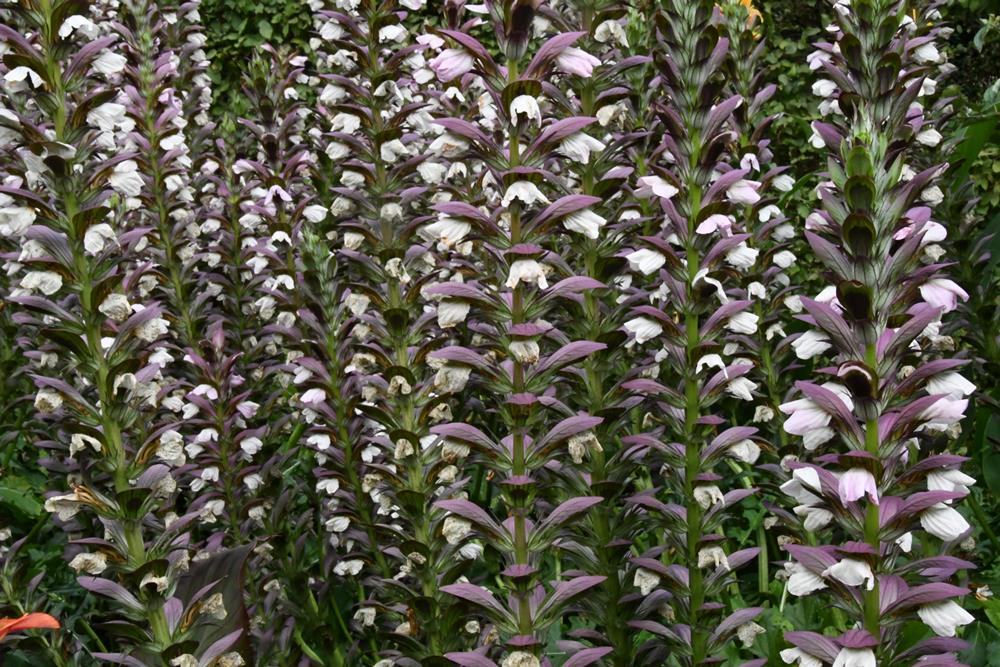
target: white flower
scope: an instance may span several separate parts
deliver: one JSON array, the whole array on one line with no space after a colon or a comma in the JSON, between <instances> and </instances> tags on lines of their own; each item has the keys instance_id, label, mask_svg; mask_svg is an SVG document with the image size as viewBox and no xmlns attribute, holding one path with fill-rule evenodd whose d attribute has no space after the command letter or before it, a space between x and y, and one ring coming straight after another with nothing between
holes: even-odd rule
<instances>
[{"instance_id":1,"label":"white flower","mask_svg":"<svg viewBox=\"0 0 1000 667\"><path fill-rule=\"evenodd\" d=\"M598 239L601 228L607 223L606 219L588 209L584 209L570 214L564 220L564 225L567 230L580 233L591 239Z\"/></svg>"},{"instance_id":2,"label":"white flower","mask_svg":"<svg viewBox=\"0 0 1000 667\"><path fill-rule=\"evenodd\" d=\"M822 661L815 657L798 648L789 648L781 651L780 655L783 661L787 664L791 664L797 662L797 667L822 667Z\"/></svg>"},{"instance_id":3,"label":"white flower","mask_svg":"<svg viewBox=\"0 0 1000 667\"><path fill-rule=\"evenodd\" d=\"M748 247L745 242L741 242L726 254L726 261L738 269L745 270L753 266L759 254L758 249Z\"/></svg>"},{"instance_id":4,"label":"white flower","mask_svg":"<svg viewBox=\"0 0 1000 667\"><path fill-rule=\"evenodd\" d=\"M164 318L155 317L139 325L133 332L136 337L145 342L151 343L158 339L160 336L168 333L168 323Z\"/></svg>"},{"instance_id":5,"label":"white flower","mask_svg":"<svg viewBox=\"0 0 1000 667\"><path fill-rule=\"evenodd\" d=\"M550 203L538 188L532 183L528 181L517 181L508 188L500 204L505 208L509 207L511 202L516 199L521 201L526 205L531 205L538 201L545 204Z\"/></svg>"},{"instance_id":6,"label":"white flower","mask_svg":"<svg viewBox=\"0 0 1000 667\"><path fill-rule=\"evenodd\" d=\"M812 91L814 95L825 98L829 98L837 89L837 84L830 80L824 79L820 79L812 84Z\"/></svg>"},{"instance_id":7,"label":"white flower","mask_svg":"<svg viewBox=\"0 0 1000 667\"><path fill-rule=\"evenodd\" d=\"M703 510L705 510L714 505L720 503L725 504L724 497L718 486L714 485L700 485L694 489L694 497Z\"/></svg>"},{"instance_id":8,"label":"white flower","mask_svg":"<svg viewBox=\"0 0 1000 667\"><path fill-rule=\"evenodd\" d=\"M381 43L390 42L400 42L406 38L408 34L408 32L405 26L399 24L383 26L379 31L379 40Z\"/></svg>"},{"instance_id":9,"label":"white flower","mask_svg":"<svg viewBox=\"0 0 1000 667\"><path fill-rule=\"evenodd\" d=\"M349 560L340 560L334 568L334 572L338 575L343 576L355 576L360 573L364 566L364 561L357 559L353 559ZM372 614L374 616L375 609L371 608Z\"/></svg>"},{"instance_id":10,"label":"white flower","mask_svg":"<svg viewBox=\"0 0 1000 667\"><path fill-rule=\"evenodd\" d=\"M639 567L636 571L634 576L633 585L639 588L642 595L646 596L660 584L661 579L658 574L645 568Z\"/></svg>"},{"instance_id":11,"label":"white flower","mask_svg":"<svg viewBox=\"0 0 1000 667\"><path fill-rule=\"evenodd\" d=\"M666 257L658 251L644 248L633 252L626 256L629 265L632 270L641 272L645 275L650 275L658 270L666 263Z\"/></svg>"},{"instance_id":12,"label":"white flower","mask_svg":"<svg viewBox=\"0 0 1000 667\"><path fill-rule=\"evenodd\" d=\"M643 198L647 198L654 196L667 199L671 198L679 192L677 188L657 176L645 176L638 179L637 184L637 188L634 193L636 197Z\"/></svg>"},{"instance_id":13,"label":"white flower","mask_svg":"<svg viewBox=\"0 0 1000 667\"><path fill-rule=\"evenodd\" d=\"M832 347L832 343L828 339L825 334L814 330L809 330L804 333L792 343L792 347L799 359L806 360L823 353Z\"/></svg>"},{"instance_id":14,"label":"white flower","mask_svg":"<svg viewBox=\"0 0 1000 667\"><path fill-rule=\"evenodd\" d=\"M97 26L89 19L82 15L71 15L63 21L59 28L58 33L60 38L65 39L71 35L75 29L78 34L88 39L92 39L96 38L99 32Z\"/></svg>"},{"instance_id":15,"label":"white flower","mask_svg":"<svg viewBox=\"0 0 1000 667\"><path fill-rule=\"evenodd\" d=\"M88 112L87 117L87 122L97 127L103 132L113 132L116 126L120 127L127 124L131 125L126 116L126 109L124 105L109 102L102 104Z\"/></svg>"},{"instance_id":16,"label":"white flower","mask_svg":"<svg viewBox=\"0 0 1000 667\"><path fill-rule=\"evenodd\" d=\"M437 313L438 325L442 328L447 328L452 327L464 321L470 310L470 304L460 299L444 299L438 304Z\"/></svg>"},{"instance_id":17,"label":"white flower","mask_svg":"<svg viewBox=\"0 0 1000 667\"><path fill-rule=\"evenodd\" d=\"M832 667L877 667L876 659L872 650L868 648L848 648L846 647L841 649Z\"/></svg>"},{"instance_id":18,"label":"white flower","mask_svg":"<svg viewBox=\"0 0 1000 667\"><path fill-rule=\"evenodd\" d=\"M920 522L924 529L931 534L945 541L953 541L969 530L970 526L963 516L956 510L942 503L938 503L920 513Z\"/></svg>"},{"instance_id":19,"label":"white flower","mask_svg":"<svg viewBox=\"0 0 1000 667\"><path fill-rule=\"evenodd\" d=\"M353 619L360 621L363 626L367 627L373 625L376 617L376 609L373 607L363 607L354 613Z\"/></svg>"},{"instance_id":20,"label":"white flower","mask_svg":"<svg viewBox=\"0 0 1000 667\"><path fill-rule=\"evenodd\" d=\"M736 459L752 465L758 460L761 452L760 448L756 443L749 439L744 439L730 446L727 450L728 455Z\"/></svg>"},{"instance_id":21,"label":"white flower","mask_svg":"<svg viewBox=\"0 0 1000 667\"><path fill-rule=\"evenodd\" d=\"M783 269L787 269L795 264L796 260L796 256L791 252L787 250L782 250L775 254L772 259L775 265Z\"/></svg>"},{"instance_id":22,"label":"white flower","mask_svg":"<svg viewBox=\"0 0 1000 667\"><path fill-rule=\"evenodd\" d=\"M923 145L931 147L937 146L943 138L940 132L932 128L930 129L919 132L916 137L917 142Z\"/></svg>"},{"instance_id":23,"label":"white flower","mask_svg":"<svg viewBox=\"0 0 1000 667\"><path fill-rule=\"evenodd\" d=\"M464 239L471 230L471 225L464 221L443 216L436 222L422 227L418 230L418 234L427 241L436 241L441 243L448 247L452 247Z\"/></svg>"},{"instance_id":24,"label":"white flower","mask_svg":"<svg viewBox=\"0 0 1000 667\"><path fill-rule=\"evenodd\" d=\"M31 68L24 66L18 66L6 73L4 77L5 81L12 83L17 83L23 81L30 77L31 85L36 88L41 87L44 83L44 79Z\"/></svg>"},{"instance_id":25,"label":"white flower","mask_svg":"<svg viewBox=\"0 0 1000 667\"><path fill-rule=\"evenodd\" d=\"M756 390L758 385L743 376L737 377L730 381L726 387L726 392L736 397L746 401L753 401L752 391Z\"/></svg>"},{"instance_id":26,"label":"white flower","mask_svg":"<svg viewBox=\"0 0 1000 667\"><path fill-rule=\"evenodd\" d=\"M14 236L23 234L32 224L37 217L35 212L32 208L17 206L0 208L0 233L4 236Z\"/></svg>"},{"instance_id":27,"label":"white flower","mask_svg":"<svg viewBox=\"0 0 1000 667\"><path fill-rule=\"evenodd\" d=\"M464 366L460 366L449 364L445 364L438 371L435 377L434 385L437 390L443 393L457 393L463 390L471 374L471 368Z\"/></svg>"},{"instance_id":28,"label":"white flower","mask_svg":"<svg viewBox=\"0 0 1000 667\"><path fill-rule=\"evenodd\" d=\"M513 122L520 122L519 114L523 114L527 121L535 120L540 123L542 119L540 108L536 99L530 95L519 95L510 102L510 115Z\"/></svg>"},{"instance_id":29,"label":"white flower","mask_svg":"<svg viewBox=\"0 0 1000 667\"><path fill-rule=\"evenodd\" d=\"M963 608L952 600L944 600L921 605L918 609L918 617L940 637L955 637L957 628L972 623L976 619Z\"/></svg>"},{"instance_id":30,"label":"white flower","mask_svg":"<svg viewBox=\"0 0 1000 667\"><path fill-rule=\"evenodd\" d=\"M84 246L86 251L95 254L101 252L105 247L106 241L113 240L117 246L117 237L112 227L106 223L101 223L88 228L84 236Z\"/></svg>"},{"instance_id":31,"label":"white flower","mask_svg":"<svg viewBox=\"0 0 1000 667\"><path fill-rule=\"evenodd\" d=\"M783 565L788 575L787 585L789 593L796 596L804 596L827 587L825 582L822 577L816 574L801 564L796 562L788 562Z\"/></svg>"},{"instance_id":32,"label":"white flower","mask_svg":"<svg viewBox=\"0 0 1000 667\"><path fill-rule=\"evenodd\" d=\"M928 42L919 46L913 53L913 57L921 64L934 63L938 62L941 56L934 42Z\"/></svg>"},{"instance_id":33,"label":"white flower","mask_svg":"<svg viewBox=\"0 0 1000 667\"><path fill-rule=\"evenodd\" d=\"M63 283L62 278L59 274L49 271L32 271L25 274L20 283L20 288L28 290L37 291L48 296L54 294L61 289Z\"/></svg>"},{"instance_id":34,"label":"white flower","mask_svg":"<svg viewBox=\"0 0 1000 667\"><path fill-rule=\"evenodd\" d=\"M933 395L946 394L951 398L957 400L969 395L976 390L976 386L958 373L950 371L933 376L927 383L927 388L928 394Z\"/></svg>"},{"instance_id":35,"label":"white flower","mask_svg":"<svg viewBox=\"0 0 1000 667\"><path fill-rule=\"evenodd\" d=\"M725 328L735 333L750 335L757 331L757 325L759 318L756 314L744 311L731 316L725 326Z\"/></svg>"},{"instance_id":36,"label":"white flower","mask_svg":"<svg viewBox=\"0 0 1000 667\"><path fill-rule=\"evenodd\" d=\"M975 484L976 480L972 477L967 475L956 469L942 469L931 471L927 476L927 487L929 491L934 491L938 490L968 494L969 492L968 486Z\"/></svg>"},{"instance_id":37,"label":"white flower","mask_svg":"<svg viewBox=\"0 0 1000 667\"><path fill-rule=\"evenodd\" d=\"M103 552L87 553L77 554L68 565L78 573L85 572L92 575L98 575L107 569L106 560L106 556Z\"/></svg>"},{"instance_id":38,"label":"white flower","mask_svg":"<svg viewBox=\"0 0 1000 667\"><path fill-rule=\"evenodd\" d=\"M698 553L698 568L705 568L712 567L717 568L721 567L728 571L730 568L725 552L721 547L712 545L701 549Z\"/></svg>"},{"instance_id":39,"label":"white flower","mask_svg":"<svg viewBox=\"0 0 1000 667\"><path fill-rule=\"evenodd\" d=\"M521 651L513 651L506 656L501 663L501 667L540 667L540 662L538 658L529 652Z\"/></svg>"},{"instance_id":40,"label":"white flower","mask_svg":"<svg viewBox=\"0 0 1000 667\"><path fill-rule=\"evenodd\" d=\"M786 192L791 191L795 184L795 179L786 174L781 174L773 179L772 183L778 191ZM780 216L780 211L776 214Z\"/></svg>"},{"instance_id":41,"label":"white flower","mask_svg":"<svg viewBox=\"0 0 1000 667\"><path fill-rule=\"evenodd\" d=\"M657 337L661 334L663 330L661 325L657 322L644 317L639 317L626 322L624 326L628 331L635 333L635 342L640 344Z\"/></svg>"},{"instance_id":42,"label":"white flower","mask_svg":"<svg viewBox=\"0 0 1000 667\"><path fill-rule=\"evenodd\" d=\"M844 558L843 560L825 570L821 576L831 576L841 582L849 586L859 586L867 582L866 590L873 590L874 586L874 575L870 566L865 562L848 558Z\"/></svg>"},{"instance_id":43,"label":"white flower","mask_svg":"<svg viewBox=\"0 0 1000 667\"><path fill-rule=\"evenodd\" d=\"M745 648L749 648L753 645L756 635L765 633L767 631L761 626L752 621L742 625L737 628L737 635L743 643Z\"/></svg>"},{"instance_id":44,"label":"white flower","mask_svg":"<svg viewBox=\"0 0 1000 667\"><path fill-rule=\"evenodd\" d=\"M628 47L627 37L620 23L615 19L608 19L599 24L594 33L594 39L602 43L610 41L615 41L623 46Z\"/></svg>"},{"instance_id":45,"label":"white flower","mask_svg":"<svg viewBox=\"0 0 1000 667\"><path fill-rule=\"evenodd\" d=\"M445 518L442 529L442 534L450 545L457 545L465 535L471 531L471 522L466 519L452 515L450 515Z\"/></svg>"},{"instance_id":46,"label":"white flower","mask_svg":"<svg viewBox=\"0 0 1000 667\"><path fill-rule=\"evenodd\" d=\"M514 290L521 281L528 283L536 283L540 289L547 289L548 285L544 271L541 266L536 260L530 259L521 259L515 261L510 267L510 273L506 285Z\"/></svg>"},{"instance_id":47,"label":"white flower","mask_svg":"<svg viewBox=\"0 0 1000 667\"><path fill-rule=\"evenodd\" d=\"M576 132L563 139L556 151L573 161L583 164L589 164L590 153L602 151L607 147L604 143L582 132Z\"/></svg>"},{"instance_id":48,"label":"white flower","mask_svg":"<svg viewBox=\"0 0 1000 667\"><path fill-rule=\"evenodd\" d=\"M510 343L509 348L512 357L517 361L521 363L535 363L539 360L540 349L538 343L534 340L515 340Z\"/></svg>"},{"instance_id":49,"label":"white flower","mask_svg":"<svg viewBox=\"0 0 1000 667\"><path fill-rule=\"evenodd\" d=\"M135 197L139 195L142 189L144 183L141 175L137 173L138 167L137 163L133 160L125 160L115 165L111 176L109 182L112 188L117 192L127 197Z\"/></svg>"},{"instance_id":50,"label":"white flower","mask_svg":"<svg viewBox=\"0 0 1000 667\"><path fill-rule=\"evenodd\" d=\"M94 61L92 66L96 71L105 76L110 76L118 73L122 71L128 61L124 57L106 50Z\"/></svg>"}]
</instances>

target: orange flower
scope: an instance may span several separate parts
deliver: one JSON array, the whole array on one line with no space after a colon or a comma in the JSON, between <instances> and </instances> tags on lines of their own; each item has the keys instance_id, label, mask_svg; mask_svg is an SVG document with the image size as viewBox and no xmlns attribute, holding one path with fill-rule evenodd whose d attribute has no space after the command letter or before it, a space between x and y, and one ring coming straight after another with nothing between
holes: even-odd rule
<instances>
[{"instance_id":1,"label":"orange flower","mask_svg":"<svg viewBox=\"0 0 1000 667\"><path fill-rule=\"evenodd\" d=\"M9 632L20 630L45 628L58 629L60 626L57 620L48 614L42 613L29 613L22 617L17 619L4 618L0 619L0 641L2 641Z\"/></svg>"}]
</instances>

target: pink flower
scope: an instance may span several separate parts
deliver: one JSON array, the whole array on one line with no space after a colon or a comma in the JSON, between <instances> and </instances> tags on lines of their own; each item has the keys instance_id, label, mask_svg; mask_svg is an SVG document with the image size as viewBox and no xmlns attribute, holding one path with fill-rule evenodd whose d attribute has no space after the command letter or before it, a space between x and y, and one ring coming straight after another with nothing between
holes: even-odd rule
<instances>
[{"instance_id":1,"label":"pink flower","mask_svg":"<svg viewBox=\"0 0 1000 667\"><path fill-rule=\"evenodd\" d=\"M678 189L658 176L647 176L641 177L637 180L637 187L634 193L637 198L648 198L652 196L669 199L678 193Z\"/></svg>"},{"instance_id":2,"label":"pink flower","mask_svg":"<svg viewBox=\"0 0 1000 667\"><path fill-rule=\"evenodd\" d=\"M872 503L878 506L878 494L876 481L872 473L863 468L857 467L851 469L839 479L839 495L843 503L858 501L867 492Z\"/></svg>"},{"instance_id":3,"label":"pink flower","mask_svg":"<svg viewBox=\"0 0 1000 667\"><path fill-rule=\"evenodd\" d=\"M601 64L599 59L578 48L572 47L566 47L556 58L555 62L558 68L567 74L574 74L588 78L592 76L593 68Z\"/></svg>"},{"instance_id":4,"label":"pink flower","mask_svg":"<svg viewBox=\"0 0 1000 667\"><path fill-rule=\"evenodd\" d=\"M728 216L720 214L713 214L699 224L696 230L696 234L710 234L718 230L725 236L732 236L731 229L732 221Z\"/></svg>"},{"instance_id":5,"label":"pink flower","mask_svg":"<svg viewBox=\"0 0 1000 667\"><path fill-rule=\"evenodd\" d=\"M440 81L445 82L450 81L465 74L473 69L474 61L471 55L463 49L446 49L439 55L430 61L429 66L435 71Z\"/></svg>"},{"instance_id":6,"label":"pink flower","mask_svg":"<svg viewBox=\"0 0 1000 667\"><path fill-rule=\"evenodd\" d=\"M927 303L934 307L941 308L946 312L951 312L957 308L957 300L960 296L964 302L970 297L963 289L951 280L947 279L935 278L928 281L919 287L921 296Z\"/></svg>"}]
</instances>

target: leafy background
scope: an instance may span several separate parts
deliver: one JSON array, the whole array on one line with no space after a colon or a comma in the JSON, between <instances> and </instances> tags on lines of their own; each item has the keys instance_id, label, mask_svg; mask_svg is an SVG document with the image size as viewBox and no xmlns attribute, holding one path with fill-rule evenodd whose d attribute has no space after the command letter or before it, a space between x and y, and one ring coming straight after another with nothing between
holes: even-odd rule
<instances>
[{"instance_id":1,"label":"leafy background","mask_svg":"<svg viewBox=\"0 0 1000 667\"><path fill-rule=\"evenodd\" d=\"M42 505L47 476L38 466L31 403L22 397L32 393L13 350L15 329L0 304L0 447L0 513L15 535L28 535L31 576L45 570L46 592L72 626L93 634L79 610L93 607L62 558L66 537L61 531L42 531L49 518ZM960 131L966 138L959 150L980 201L976 210L993 230L1000 231L1000 44L1000 0L954 0L940 9L954 31L946 50L956 69L944 86L959 113ZM769 80L778 85L770 111L783 114L773 127L773 144L778 163L791 165L793 175L815 174L817 183L825 168L819 153L809 145L810 123L816 116L817 99L810 90L815 77L805 59L831 19L828 0L769 0L753 3L762 13L768 49ZM223 134L233 129L232 118L247 108L239 82L254 52L264 43L292 48L308 55L313 13L306 2L275 0L204 0L200 7L215 94L213 110ZM993 526L1000 526L1000 422L995 418L1000 406L986 398L962 426L966 438L958 453L971 457L969 473L982 481L968 498L970 521L978 527L980 568L972 579L1000 591L1000 555ZM963 634L974 646L962 659L972 667L1000 665L1000 599L976 600L991 623L978 622ZM770 609L761 624L776 631L804 625L806 618L832 619L837 610L821 609L815 599L805 598ZM750 499L744 503L741 537L751 543L766 512ZM801 222L813 208L813 183L806 183L785 211ZM430 0L424 10L410 15L406 22L414 31L426 23L439 24L441 2ZM815 293L821 289L818 273L803 262L791 280ZM765 651L776 655L779 632L770 632L760 639L771 644ZM1000 254L1000 233L991 240L994 274ZM771 581L771 594L781 598L782 582ZM0 666L22 667L20 662L0 657ZM987 389L995 400L1000 400L1000 388Z\"/></svg>"}]
</instances>

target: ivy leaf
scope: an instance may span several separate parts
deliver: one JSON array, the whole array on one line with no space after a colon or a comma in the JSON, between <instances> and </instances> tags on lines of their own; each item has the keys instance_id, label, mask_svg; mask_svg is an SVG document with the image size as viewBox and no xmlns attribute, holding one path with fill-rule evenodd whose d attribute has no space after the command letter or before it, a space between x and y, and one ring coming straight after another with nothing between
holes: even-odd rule
<instances>
[{"instance_id":1,"label":"ivy leaf","mask_svg":"<svg viewBox=\"0 0 1000 667\"><path fill-rule=\"evenodd\" d=\"M261 19L258 23L258 29L261 36L265 39L270 39L273 33L273 29L269 22L265 19Z\"/></svg>"}]
</instances>

